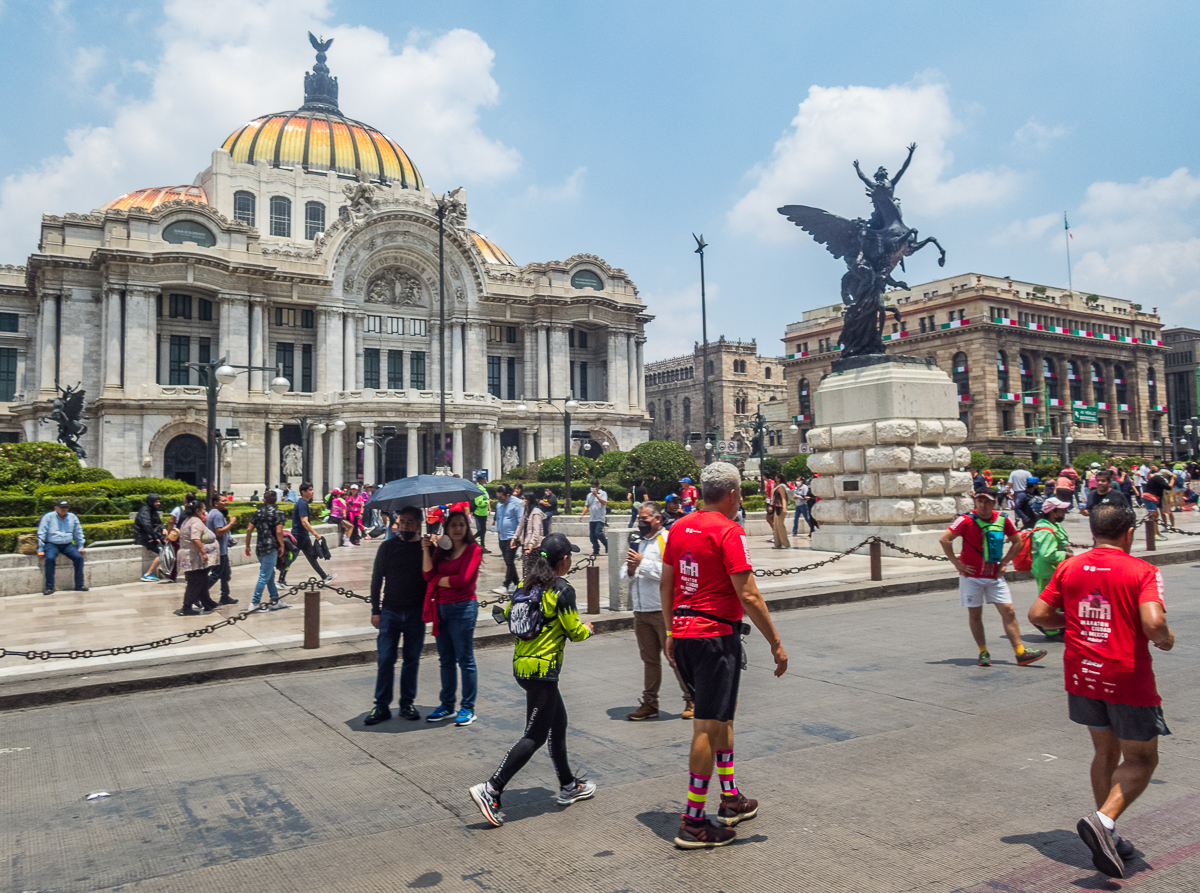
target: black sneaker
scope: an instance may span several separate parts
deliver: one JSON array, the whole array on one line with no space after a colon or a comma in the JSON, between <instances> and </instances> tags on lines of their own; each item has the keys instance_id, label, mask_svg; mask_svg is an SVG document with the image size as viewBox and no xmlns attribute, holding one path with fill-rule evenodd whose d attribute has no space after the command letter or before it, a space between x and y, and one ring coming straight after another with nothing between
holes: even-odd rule
<instances>
[{"instance_id":1,"label":"black sneaker","mask_svg":"<svg viewBox=\"0 0 1200 893\"><path fill-rule=\"evenodd\" d=\"M390 709L386 707L382 708L375 706L363 721L364 725L374 725L390 719L392 715Z\"/></svg>"},{"instance_id":2,"label":"black sneaker","mask_svg":"<svg viewBox=\"0 0 1200 893\"><path fill-rule=\"evenodd\" d=\"M709 849L725 845L732 842L736 836L735 828L721 826L707 819L690 819L685 816L681 820L680 831L674 839L675 847L682 849Z\"/></svg>"},{"instance_id":3,"label":"black sneaker","mask_svg":"<svg viewBox=\"0 0 1200 893\"><path fill-rule=\"evenodd\" d=\"M1128 861L1134 858L1136 854L1136 850L1132 842L1114 833L1113 834L1114 848L1123 861Z\"/></svg>"},{"instance_id":4,"label":"black sneaker","mask_svg":"<svg viewBox=\"0 0 1200 893\"><path fill-rule=\"evenodd\" d=\"M406 720L413 721L417 721L421 719L421 715L417 709L414 706L410 705L405 707L401 707L399 711L400 717Z\"/></svg>"},{"instance_id":5,"label":"black sneaker","mask_svg":"<svg viewBox=\"0 0 1200 893\"><path fill-rule=\"evenodd\" d=\"M222 596L218 602L218 605L228 605L237 604L239 600L226 596Z\"/></svg>"},{"instance_id":6,"label":"black sneaker","mask_svg":"<svg viewBox=\"0 0 1200 893\"><path fill-rule=\"evenodd\" d=\"M42 591L44 595L50 595L54 594L55 590L51 588L46 588Z\"/></svg>"},{"instance_id":7,"label":"black sneaker","mask_svg":"<svg viewBox=\"0 0 1200 893\"><path fill-rule=\"evenodd\" d=\"M287 586L287 582L285 576L280 576L277 580L277 584L280 586Z\"/></svg>"},{"instance_id":8,"label":"black sneaker","mask_svg":"<svg viewBox=\"0 0 1200 893\"><path fill-rule=\"evenodd\" d=\"M332 581L337 577L337 573L336 572L332 573L328 573L322 578L322 582L328 583Z\"/></svg>"},{"instance_id":9,"label":"black sneaker","mask_svg":"<svg viewBox=\"0 0 1200 893\"><path fill-rule=\"evenodd\" d=\"M739 792L736 796L728 797L722 795L716 821L720 824L731 827L742 821L752 819L757 815L758 801L746 797Z\"/></svg>"},{"instance_id":10,"label":"black sneaker","mask_svg":"<svg viewBox=\"0 0 1200 893\"><path fill-rule=\"evenodd\" d=\"M500 815L501 805L499 797L494 797L488 793L486 783L479 783L469 788L469 794L487 821L497 828L504 823Z\"/></svg>"},{"instance_id":11,"label":"black sneaker","mask_svg":"<svg viewBox=\"0 0 1200 893\"><path fill-rule=\"evenodd\" d=\"M1026 666L1045 657L1049 653L1045 650L1027 650L1017 656L1017 664L1020 666Z\"/></svg>"},{"instance_id":12,"label":"black sneaker","mask_svg":"<svg viewBox=\"0 0 1200 893\"><path fill-rule=\"evenodd\" d=\"M1098 871L1110 877L1123 878L1123 862L1115 847L1111 833L1102 823L1094 811L1077 823L1077 833L1091 851L1093 864Z\"/></svg>"}]
</instances>

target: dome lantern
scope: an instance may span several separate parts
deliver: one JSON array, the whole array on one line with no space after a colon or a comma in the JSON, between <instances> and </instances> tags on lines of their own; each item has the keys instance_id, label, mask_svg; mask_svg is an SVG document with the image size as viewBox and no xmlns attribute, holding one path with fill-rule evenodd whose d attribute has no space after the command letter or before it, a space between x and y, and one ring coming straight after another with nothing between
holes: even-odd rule
<instances>
[{"instance_id":1,"label":"dome lantern","mask_svg":"<svg viewBox=\"0 0 1200 893\"><path fill-rule=\"evenodd\" d=\"M338 112L338 83L336 77L331 77L326 62L326 51L334 41L332 38L328 40L320 39L308 32L310 43L317 52L315 65L312 72L306 72L304 77L305 101L302 110L317 110Z\"/></svg>"}]
</instances>

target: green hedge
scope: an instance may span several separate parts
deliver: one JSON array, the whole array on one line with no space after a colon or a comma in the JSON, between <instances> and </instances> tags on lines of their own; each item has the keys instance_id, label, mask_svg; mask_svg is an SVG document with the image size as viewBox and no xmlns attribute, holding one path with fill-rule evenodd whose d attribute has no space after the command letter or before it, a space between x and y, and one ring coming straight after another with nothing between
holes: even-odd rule
<instances>
[{"instance_id":1,"label":"green hedge","mask_svg":"<svg viewBox=\"0 0 1200 893\"><path fill-rule=\"evenodd\" d=\"M96 542L127 539L131 539L133 535L133 522L126 520L82 525L85 540L88 545ZM36 534L36 527L30 528L0 529L0 552L11 553L16 551L18 536L25 534Z\"/></svg>"},{"instance_id":2,"label":"green hedge","mask_svg":"<svg viewBox=\"0 0 1200 893\"><path fill-rule=\"evenodd\" d=\"M537 480L547 482L561 481L564 479L565 465L564 457L560 455L542 461L537 471ZM587 481L593 477L593 461L583 456L571 456L571 475L573 482L577 480Z\"/></svg>"},{"instance_id":3,"label":"green hedge","mask_svg":"<svg viewBox=\"0 0 1200 893\"><path fill-rule=\"evenodd\" d=\"M602 478L614 474L619 474L629 452L613 450L602 454L594 463L594 474Z\"/></svg>"},{"instance_id":4,"label":"green hedge","mask_svg":"<svg viewBox=\"0 0 1200 893\"><path fill-rule=\"evenodd\" d=\"M765 511L766 503L765 496L753 496L748 498L743 499L743 511L748 512Z\"/></svg>"},{"instance_id":5,"label":"green hedge","mask_svg":"<svg viewBox=\"0 0 1200 893\"><path fill-rule=\"evenodd\" d=\"M29 494L21 491L9 490L0 492L0 516L21 516L34 514L37 510L39 501Z\"/></svg>"},{"instance_id":6,"label":"green hedge","mask_svg":"<svg viewBox=\"0 0 1200 893\"><path fill-rule=\"evenodd\" d=\"M18 515L16 516L0 516L0 529L29 528L36 528L41 519L42 515ZM128 513L123 515L87 514L81 515L76 512L81 524L104 523L112 521L128 520Z\"/></svg>"},{"instance_id":7,"label":"green hedge","mask_svg":"<svg viewBox=\"0 0 1200 893\"><path fill-rule=\"evenodd\" d=\"M0 490L13 489L27 490L45 483L66 483L81 480L79 476L84 471L75 453L62 444L45 442L29 442L0 445Z\"/></svg>"},{"instance_id":8,"label":"green hedge","mask_svg":"<svg viewBox=\"0 0 1200 893\"><path fill-rule=\"evenodd\" d=\"M691 477L694 483L698 483L700 469L691 453L681 444L671 441L650 441L637 445L627 454L621 470L621 476L627 487L637 478L643 478L651 499L661 500L669 493L677 490L679 479L685 476Z\"/></svg>"},{"instance_id":9,"label":"green hedge","mask_svg":"<svg viewBox=\"0 0 1200 893\"><path fill-rule=\"evenodd\" d=\"M742 490L743 500L749 497L755 496L760 494L762 489L760 483L756 481L747 480L742 482Z\"/></svg>"}]
</instances>

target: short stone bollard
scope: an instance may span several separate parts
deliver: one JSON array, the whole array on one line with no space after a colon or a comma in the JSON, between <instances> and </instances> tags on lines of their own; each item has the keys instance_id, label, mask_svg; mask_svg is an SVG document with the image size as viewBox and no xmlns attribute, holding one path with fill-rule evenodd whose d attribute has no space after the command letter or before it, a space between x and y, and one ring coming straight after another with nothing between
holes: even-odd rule
<instances>
[{"instance_id":1,"label":"short stone bollard","mask_svg":"<svg viewBox=\"0 0 1200 893\"><path fill-rule=\"evenodd\" d=\"M882 581L882 546L880 542L876 540L869 543L870 577L870 581Z\"/></svg>"},{"instance_id":2,"label":"short stone bollard","mask_svg":"<svg viewBox=\"0 0 1200 893\"><path fill-rule=\"evenodd\" d=\"M319 649L320 625L320 590L306 590L304 594L304 632L303 649Z\"/></svg>"},{"instance_id":3,"label":"short stone bollard","mask_svg":"<svg viewBox=\"0 0 1200 893\"><path fill-rule=\"evenodd\" d=\"M1146 547L1147 551L1156 551L1157 519L1147 519L1145 523L1146 533Z\"/></svg>"}]
</instances>

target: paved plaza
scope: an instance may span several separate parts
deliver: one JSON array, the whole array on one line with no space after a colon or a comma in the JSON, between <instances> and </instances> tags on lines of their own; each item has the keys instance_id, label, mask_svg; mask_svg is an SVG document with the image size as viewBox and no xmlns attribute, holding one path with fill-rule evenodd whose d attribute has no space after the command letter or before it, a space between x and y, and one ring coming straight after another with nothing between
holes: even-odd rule
<instances>
[{"instance_id":1,"label":"paved plaza","mask_svg":"<svg viewBox=\"0 0 1200 893\"><path fill-rule=\"evenodd\" d=\"M1091 806L1086 773L1091 754L1086 732L1066 720L1058 643L1042 666L1015 667L996 617L985 618L996 665L978 669L963 610L952 591L778 613L775 618L792 662L786 676L775 680L762 638L751 636L735 741L739 785L762 802L759 817L740 827L737 845L712 852L679 852L671 846L685 789L689 725L676 718L681 705L664 685L664 720L634 724L623 718L639 701L641 669L632 632L615 632L569 648L562 689L570 716L568 746L576 769L599 784L596 799L563 809L552 803L555 778L545 752L537 754L504 795L505 826L487 827L466 795L468 785L486 778L524 725L523 695L511 679L508 649L480 650L479 722L464 728L393 720L368 728L361 722L371 705L373 669L358 667L259 678L5 713L0 741L2 889L18 891L391 891L403 889L526 891L807 890L1065 893L1080 890L1194 891L1200 884L1200 703L1194 681L1200 666L1192 632L1200 619L1193 564L1165 568L1169 617L1180 641L1173 653L1154 654L1170 735L1154 782L1118 825L1143 853L1119 884L1096 873L1073 825ZM436 703L437 661L425 657L417 702L424 714ZM1032 583L1017 583L1013 592L1022 618L1033 597ZM1042 638L1022 622L1026 643Z\"/></svg>"}]
</instances>

